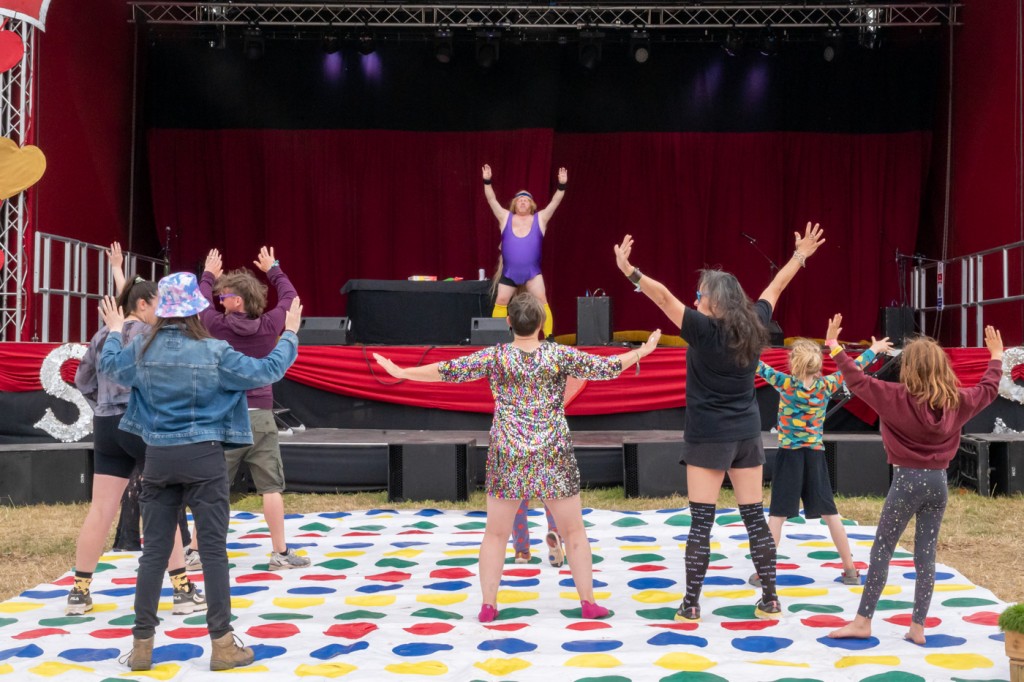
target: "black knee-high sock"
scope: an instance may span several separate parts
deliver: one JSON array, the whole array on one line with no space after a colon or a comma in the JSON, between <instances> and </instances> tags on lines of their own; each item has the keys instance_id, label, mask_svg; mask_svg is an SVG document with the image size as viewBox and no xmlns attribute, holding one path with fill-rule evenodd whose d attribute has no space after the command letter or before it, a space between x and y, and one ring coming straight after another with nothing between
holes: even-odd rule
<instances>
[{"instance_id":1,"label":"black knee-high sock","mask_svg":"<svg viewBox=\"0 0 1024 682\"><path fill-rule=\"evenodd\" d=\"M685 549L686 581L686 595L684 601L684 607L694 607L698 605L701 592L709 564L710 556L710 535L714 521L716 505L712 504L690 502L690 510L692 521Z\"/></svg>"},{"instance_id":2,"label":"black knee-high sock","mask_svg":"<svg viewBox=\"0 0 1024 682\"><path fill-rule=\"evenodd\" d=\"M751 557L762 584L762 596L765 601L772 601L777 600L776 587L776 546L765 518L762 502L753 504L739 505L740 514L747 531L749 540Z\"/></svg>"}]
</instances>

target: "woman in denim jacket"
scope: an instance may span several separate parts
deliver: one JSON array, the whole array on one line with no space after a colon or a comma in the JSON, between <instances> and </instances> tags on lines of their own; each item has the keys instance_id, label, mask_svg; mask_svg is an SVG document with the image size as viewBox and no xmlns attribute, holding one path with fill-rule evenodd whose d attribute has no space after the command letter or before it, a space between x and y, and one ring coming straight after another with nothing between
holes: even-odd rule
<instances>
[{"instance_id":1,"label":"woman in denim jacket","mask_svg":"<svg viewBox=\"0 0 1024 682\"><path fill-rule=\"evenodd\" d=\"M284 333L269 356L256 360L235 351L225 342L212 339L197 317L209 305L192 273L174 273L158 283L157 321L151 333L136 338L126 347L122 347L123 314L108 296L99 309L110 331L100 357L100 371L131 389L130 401L119 428L139 436L147 443L142 500L145 544L136 586L134 642L126 661L133 671L150 670L163 570L170 553L180 506L187 503L196 517L200 549L204 558L204 581L208 603L207 624L212 643L211 670L223 670L250 664L255 658L251 648L238 645L232 631L226 541L229 512L229 491L223 445L248 445L252 440L244 391L278 381L297 357L297 332L301 318L301 305L296 297L286 317Z\"/></svg>"}]
</instances>

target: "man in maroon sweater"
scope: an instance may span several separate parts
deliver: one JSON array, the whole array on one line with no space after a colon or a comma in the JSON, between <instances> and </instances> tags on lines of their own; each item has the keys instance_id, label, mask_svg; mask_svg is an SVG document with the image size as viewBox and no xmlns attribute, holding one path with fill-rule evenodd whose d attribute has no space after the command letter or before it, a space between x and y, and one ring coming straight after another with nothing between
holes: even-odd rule
<instances>
[{"instance_id":1,"label":"man in maroon sweater","mask_svg":"<svg viewBox=\"0 0 1024 682\"><path fill-rule=\"evenodd\" d=\"M262 283L246 268L223 273L221 256L215 248L209 252L200 284L201 293L212 303L216 294L224 309L223 313L217 312L213 304L200 314L200 319L214 338L226 341L237 351L254 358L265 358L274 348L284 328L285 316L297 293L275 258L273 249L263 246L254 264L267 275L277 292L277 306L265 312L268 287ZM246 392L254 445L225 452L228 468L228 480L233 482L241 461L247 462L258 492L262 495L264 516L271 536L273 547L268 569L272 571L308 567L311 561L288 548L285 537L283 492L285 483L276 422L274 418L272 386L268 385ZM194 549L190 548L186 557L187 565L194 570L202 566Z\"/></svg>"}]
</instances>

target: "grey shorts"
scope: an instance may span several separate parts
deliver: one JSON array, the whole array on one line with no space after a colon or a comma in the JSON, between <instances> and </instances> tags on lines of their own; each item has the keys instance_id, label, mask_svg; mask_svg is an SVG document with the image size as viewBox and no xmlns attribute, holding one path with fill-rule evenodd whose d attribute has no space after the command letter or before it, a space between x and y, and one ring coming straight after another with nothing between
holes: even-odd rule
<instances>
[{"instance_id":1,"label":"grey shorts","mask_svg":"<svg viewBox=\"0 0 1024 682\"><path fill-rule=\"evenodd\" d=\"M765 457L761 435L750 439L739 441L695 443L684 442L683 446L681 463L702 468L725 471L731 468L750 468L761 466L765 463Z\"/></svg>"},{"instance_id":2,"label":"grey shorts","mask_svg":"<svg viewBox=\"0 0 1024 682\"><path fill-rule=\"evenodd\" d=\"M254 445L225 451L225 456L227 463L229 484L234 480L241 462L245 461L248 465L258 493L263 494L285 491L285 481L278 437L278 430L272 410L266 409L249 410Z\"/></svg>"}]
</instances>

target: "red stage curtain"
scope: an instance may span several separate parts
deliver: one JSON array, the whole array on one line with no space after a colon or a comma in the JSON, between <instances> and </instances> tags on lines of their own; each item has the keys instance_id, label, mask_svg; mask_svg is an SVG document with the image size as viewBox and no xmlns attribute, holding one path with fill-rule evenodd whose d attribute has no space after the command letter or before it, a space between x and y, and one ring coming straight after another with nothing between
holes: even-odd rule
<instances>
[{"instance_id":1,"label":"red stage curtain","mask_svg":"<svg viewBox=\"0 0 1024 682\"><path fill-rule=\"evenodd\" d=\"M180 269L200 268L208 248L222 249L227 268L249 265L262 244L272 245L302 298L308 315L339 315L344 309L339 289L349 278L402 279L415 274L474 277L481 266L490 274L498 256L499 230L483 196L479 167L487 161L494 168L494 188L503 203L523 187L532 191L541 207L550 200L558 166L569 168L569 188L545 238L543 267L557 335L576 330L576 297L600 286L614 297L615 328L672 330L656 307L636 294L615 267L612 248L628 231L636 237L634 263L689 303L700 268L719 266L736 274L751 297L756 297L772 277L768 262L740 233L750 233L767 256L781 265L791 258L794 232L813 219L825 226L827 242L783 295L776 316L787 335L820 336L832 314L843 312L846 334L855 339L877 334L878 309L900 298L895 254L914 252L931 143L929 131L889 134L759 133L560 133L547 129L454 133L375 130L209 130L151 129L147 135L156 226L171 226L173 267Z\"/></svg>"},{"instance_id":2,"label":"red stage curtain","mask_svg":"<svg viewBox=\"0 0 1024 682\"><path fill-rule=\"evenodd\" d=\"M470 412L488 413L493 411L493 400L486 381L478 381L462 384L398 382L382 371L372 358L372 352L381 353L403 366L428 364L464 355L474 349L463 347L325 347L303 346L295 363L286 374L287 379L325 391L371 400L421 407ZM685 407L685 348L661 348L642 361L639 375L632 368L614 381L587 382L566 410L569 415L594 415L658 410ZM44 358L58 344L32 344L0 343L0 392L40 391L39 368ZM990 356L986 349L948 349L953 368L964 385L973 386L983 374ZM766 349L761 358L775 369L787 371L787 351L783 349ZM855 399L846 404L847 409L867 423L874 423L876 415L865 405ZM65 380L72 383L77 361L67 361L61 371ZM622 352L621 348L596 347L585 350L602 355L614 355ZM823 371L828 373L836 370L835 362L825 356ZM1013 371L1014 379L1024 378L1024 364ZM754 386L761 387L766 383L757 378Z\"/></svg>"}]
</instances>

